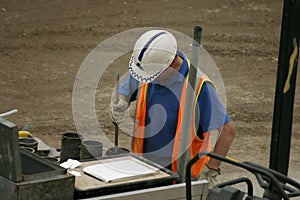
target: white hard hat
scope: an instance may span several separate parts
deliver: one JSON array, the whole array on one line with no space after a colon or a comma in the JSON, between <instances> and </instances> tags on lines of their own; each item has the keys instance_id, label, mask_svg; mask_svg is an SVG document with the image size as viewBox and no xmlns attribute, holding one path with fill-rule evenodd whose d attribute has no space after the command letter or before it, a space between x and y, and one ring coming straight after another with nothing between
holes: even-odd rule
<instances>
[{"instance_id":1,"label":"white hard hat","mask_svg":"<svg viewBox=\"0 0 300 200\"><path fill-rule=\"evenodd\" d=\"M136 41L131 58L129 64L129 71L133 77L139 81L148 83L152 81L156 78L171 64L175 57L177 50L177 43L175 38L170 32L163 30L150 30L145 33Z\"/></svg>"}]
</instances>

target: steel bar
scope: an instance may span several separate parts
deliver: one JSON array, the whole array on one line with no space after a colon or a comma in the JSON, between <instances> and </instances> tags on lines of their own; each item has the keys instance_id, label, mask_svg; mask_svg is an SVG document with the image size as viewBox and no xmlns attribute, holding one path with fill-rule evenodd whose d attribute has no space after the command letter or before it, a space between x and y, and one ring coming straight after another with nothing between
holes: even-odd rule
<instances>
[{"instance_id":1,"label":"steel bar","mask_svg":"<svg viewBox=\"0 0 300 200\"><path fill-rule=\"evenodd\" d=\"M195 86L197 74L197 70L198 62L200 51L200 46L202 31L202 27L198 26L197 25L194 29L194 39L192 45L191 65L188 80L188 84L186 92L186 98L184 108L184 115L182 129L180 149L180 154L178 160L178 168L177 173L178 173L180 177L180 181L183 182L185 181L185 172L186 164L190 159L189 151L190 137L190 123L191 125L193 103L195 95Z\"/></svg>"}]
</instances>

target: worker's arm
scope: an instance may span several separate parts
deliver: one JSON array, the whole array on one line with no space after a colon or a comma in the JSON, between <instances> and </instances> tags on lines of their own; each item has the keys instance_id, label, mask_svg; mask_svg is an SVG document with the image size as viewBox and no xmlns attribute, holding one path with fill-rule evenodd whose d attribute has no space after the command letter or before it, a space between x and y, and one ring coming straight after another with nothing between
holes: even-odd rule
<instances>
[{"instance_id":1,"label":"worker's arm","mask_svg":"<svg viewBox=\"0 0 300 200\"><path fill-rule=\"evenodd\" d=\"M213 85L209 83L204 83L201 90L199 97L198 102L200 113L199 128L198 126L197 134L200 139L204 139L203 133L218 129L219 133L219 136L214 147L213 152L217 154L222 156L226 156L232 143L235 136L235 128L231 121L231 120L219 98ZM218 169L220 165L221 161L215 159L211 159L207 166L212 169Z\"/></svg>"},{"instance_id":2,"label":"worker's arm","mask_svg":"<svg viewBox=\"0 0 300 200\"><path fill-rule=\"evenodd\" d=\"M227 154L235 136L235 129L232 123L229 120L220 130L219 128L220 133L219 137L215 145L213 152L217 154L225 157ZM204 168L199 178L200 180L204 179L208 181L208 189L211 190L217 183L216 177L221 174L219 167L221 163L221 161L216 159L210 158L209 162L207 164Z\"/></svg>"},{"instance_id":3,"label":"worker's arm","mask_svg":"<svg viewBox=\"0 0 300 200\"><path fill-rule=\"evenodd\" d=\"M137 92L139 84L139 82L133 78L129 73L120 87L119 90L119 95L124 97L123 101L124 100L129 103L136 100L137 96Z\"/></svg>"},{"instance_id":4,"label":"worker's arm","mask_svg":"<svg viewBox=\"0 0 300 200\"><path fill-rule=\"evenodd\" d=\"M224 157L226 156L234 139L235 135L235 128L232 122L227 122L223 127L219 129L220 133L217 141L214 148L213 153L215 153ZM210 169L218 169L221 163L221 161L216 159L211 158L207 165Z\"/></svg>"},{"instance_id":5,"label":"worker's arm","mask_svg":"<svg viewBox=\"0 0 300 200\"><path fill-rule=\"evenodd\" d=\"M118 124L122 123L124 120L124 113L127 109L129 106L130 102L135 100L136 98L138 85L138 81L133 78L129 73L119 89L119 94L118 98L119 98L118 102L116 104L115 98L117 97L113 96L109 107L109 114L112 121Z\"/></svg>"}]
</instances>

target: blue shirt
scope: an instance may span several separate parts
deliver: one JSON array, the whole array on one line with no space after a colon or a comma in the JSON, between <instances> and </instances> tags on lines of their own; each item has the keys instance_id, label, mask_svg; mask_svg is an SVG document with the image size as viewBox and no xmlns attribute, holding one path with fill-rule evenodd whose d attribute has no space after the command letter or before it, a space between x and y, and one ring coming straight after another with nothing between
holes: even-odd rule
<instances>
[{"instance_id":1,"label":"blue shirt","mask_svg":"<svg viewBox=\"0 0 300 200\"><path fill-rule=\"evenodd\" d=\"M151 153L158 156L171 158L173 149L173 138L174 140L177 125L179 105L181 94L183 84L188 73L188 64L185 55L182 53L177 54L183 58L183 63L177 75L169 79L162 84L155 82L150 83L148 87L146 123L144 145L144 153ZM197 133L198 137L203 138L203 132L214 130L222 126L231 120L224 107L220 101L213 86L209 83L205 82L203 85L199 95L198 104L195 124L200 124L197 128ZM134 79L131 75L128 75L120 88L119 93L125 96L129 102L136 100L137 93L138 81Z\"/></svg>"}]
</instances>

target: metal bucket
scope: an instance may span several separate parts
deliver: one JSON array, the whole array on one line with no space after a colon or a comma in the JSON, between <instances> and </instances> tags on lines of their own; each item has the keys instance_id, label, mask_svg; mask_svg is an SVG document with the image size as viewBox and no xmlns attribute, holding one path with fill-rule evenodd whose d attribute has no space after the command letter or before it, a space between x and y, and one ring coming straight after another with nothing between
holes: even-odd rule
<instances>
[{"instance_id":1,"label":"metal bucket","mask_svg":"<svg viewBox=\"0 0 300 200\"><path fill-rule=\"evenodd\" d=\"M80 153L81 139L81 135L77 133L64 133L62 136L61 145L60 163L67 161L70 157L70 159L79 160L80 158Z\"/></svg>"},{"instance_id":2,"label":"metal bucket","mask_svg":"<svg viewBox=\"0 0 300 200\"><path fill-rule=\"evenodd\" d=\"M35 150L33 148L22 146L19 147L29 152L34 153L35 153Z\"/></svg>"},{"instance_id":3,"label":"metal bucket","mask_svg":"<svg viewBox=\"0 0 300 200\"><path fill-rule=\"evenodd\" d=\"M86 140L82 141L80 153L80 159L84 160L85 159L89 159L93 158L102 157L103 144L101 142L94 140Z\"/></svg>"},{"instance_id":4,"label":"metal bucket","mask_svg":"<svg viewBox=\"0 0 300 200\"><path fill-rule=\"evenodd\" d=\"M19 143L20 147L26 147L34 149L35 152L37 152L38 146L38 141L36 139L28 137L23 137L25 138L19 138Z\"/></svg>"}]
</instances>

